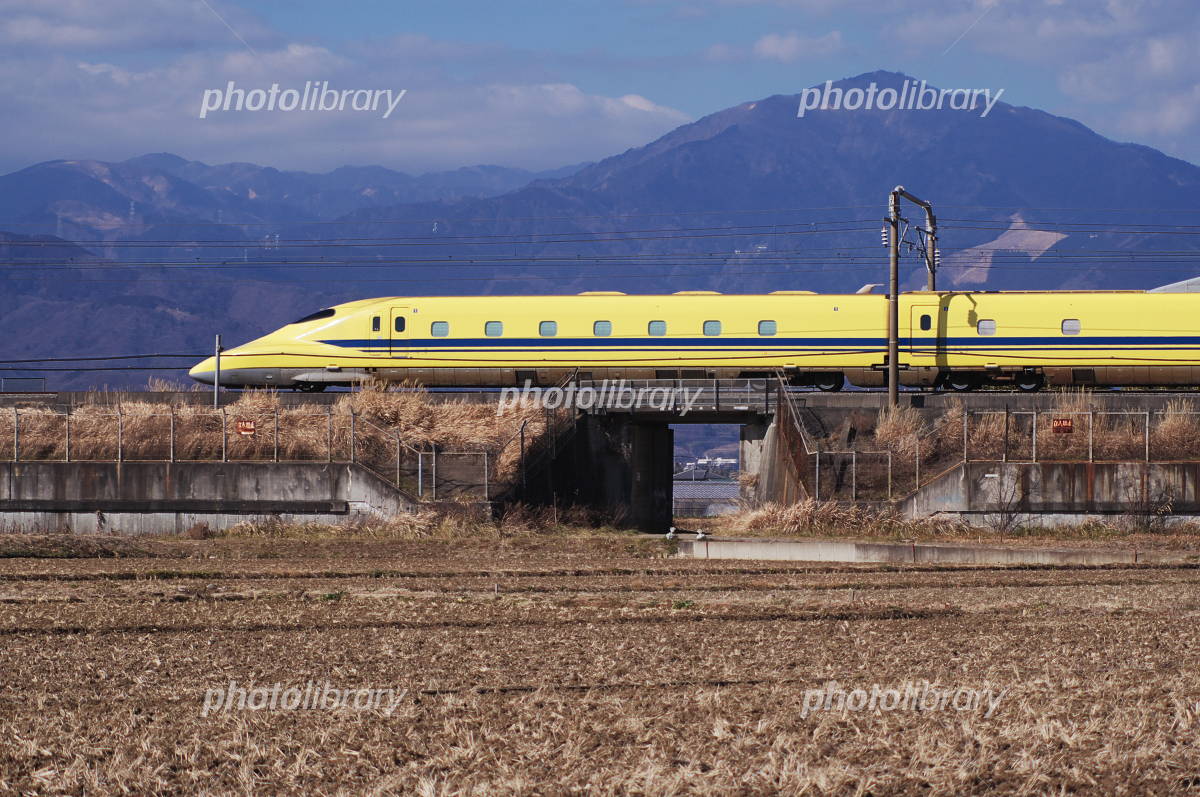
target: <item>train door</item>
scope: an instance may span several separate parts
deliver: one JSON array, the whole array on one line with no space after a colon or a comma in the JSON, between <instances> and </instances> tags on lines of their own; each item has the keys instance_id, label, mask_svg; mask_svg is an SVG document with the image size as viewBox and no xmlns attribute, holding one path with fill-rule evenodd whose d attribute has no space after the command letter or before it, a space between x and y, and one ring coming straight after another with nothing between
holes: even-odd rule
<instances>
[{"instance_id":1,"label":"train door","mask_svg":"<svg viewBox=\"0 0 1200 797\"><path fill-rule=\"evenodd\" d=\"M917 304L910 307L909 353L913 360L919 363L931 363L933 358L939 353L940 342L939 325L939 304Z\"/></svg>"},{"instance_id":2,"label":"train door","mask_svg":"<svg viewBox=\"0 0 1200 797\"><path fill-rule=\"evenodd\" d=\"M390 325L389 325L391 341L390 351L392 356L402 356L406 353L410 333L408 327L408 318L410 307L391 307L390 312Z\"/></svg>"},{"instance_id":3,"label":"train door","mask_svg":"<svg viewBox=\"0 0 1200 797\"><path fill-rule=\"evenodd\" d=\"M380 311L369 318L368 348L369 356L378 357L387 356L389 352L390 340L388 329L389 321L385 311Z\"/></svg>"}]
</instances>

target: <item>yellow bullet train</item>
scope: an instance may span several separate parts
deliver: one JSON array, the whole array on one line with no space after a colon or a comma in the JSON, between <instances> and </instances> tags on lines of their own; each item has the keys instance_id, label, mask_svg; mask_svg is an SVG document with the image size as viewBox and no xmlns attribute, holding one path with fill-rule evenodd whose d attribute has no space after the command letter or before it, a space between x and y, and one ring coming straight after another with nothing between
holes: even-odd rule
<instances>
[{"instance_id":1,"label":"yellow bullet train","mask_svg":"<svg viewBox=\"0 0 1200 797\"><path fill-rule=\"evenodd\" d=\"M689 291L666 295L627 295L610 291L546 296L395 297L354 301L322 310L222 354L220 383L232 387L285 387L311 391L373 379L416 382L429 386L499 387L525 384L553 384L573 375L580 380L756 377L782 372L791 383L835 391L847 383L864 387L882 386L886 377L886 297L865 292L840 295L795 291L742 295ZM1200 296L1190 293L1124 291L937 292L907 292L900 296L900 371L902 384L968 390L995 383L1034 391L1045 385L1200 386ZM216 375L213 357L190 369L192 378L211 385Z\"/></svg>"}]
</instances>

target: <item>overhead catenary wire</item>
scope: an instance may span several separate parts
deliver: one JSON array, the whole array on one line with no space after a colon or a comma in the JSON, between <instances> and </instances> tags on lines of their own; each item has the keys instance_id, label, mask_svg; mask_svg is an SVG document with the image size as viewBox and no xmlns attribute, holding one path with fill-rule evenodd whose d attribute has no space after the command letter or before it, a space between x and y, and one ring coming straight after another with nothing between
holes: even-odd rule
<instances>
[{"instance_id":1,"label":"overhead catenary wire","mask_svg":"<svg viewBox=\"0 0 1200 797\"><path fill-rule=\"evenodd\" d=\"M875 210L877 205L837 205L797 207L708 210L682 210L623 212L561 216L489 216L457 218L447 215L412 218L353 218L294 220L285 223L290 226L326 226L399 224L428 225L436 222L471 223L500 223L530 221L571 221L614 218L645 218L725 215L729 216L808 212L823 212L853 210ZM966 210L993 210L1011 213L1030 212L1109 213L1167 213L1200 214L1200 208L1130 207L1106 207L1003 205L967 205L939 202L939 207ZM256 219L240 221L156 221L124 226L142 226L155 228L194 227L283 227L281 222ZM47 221L0 221L0 227L46 227ZM485 200L495 197L480 197Z\"/></svg>"},{"instance_id":2,"label":"overhead catenary wire","mask_svg":"<svg viewBox=\"0 0 1200 797\"><path fill-rule=\"evenodd\" d=\"M61 357L22 359L0 359L0 363L36 363L59 362L78 362L147 359L191 358L204 357L209 355L204 353L165 353L159 354L132 354L101 356L73 357Z\"/></svg>"},{"instance_id":3,"label":"overhead catenary wire","mask_svg":"<svg viewBox=\"0 0 1200 797\"><path fill-rule=\"evenodd\" d=\"M65 239L4 242L6 246L21 248L47 248L66 244L83 247L127 249L146 248L266 248L271 249L421 246L453 244L463 246L582 243L604 243L617 241L678 240L724 237L787 236L869 231L875 228L844 225L875 225L875 218L801 221L747 226L729 225L687 228L658 228L595 231L579 230L543 232L529 231L506 233L473 233L458 235L441 235L350 237L311 239L195 239ZM1004 220L943 218L943 229L1045 232L1081 232L1120 235L1167 234L1200 235L1200 225L1176 225L1156 223L1130 223L1117 227L1101 222L1008 221ZM817 225L843 225L838 227L817 229ZM576 236L561 239L553 236Z\"/></svg>"},{"instance_id":4,"label":"overhead catenary wire","mask_svg":"<svg viewBox=\"0 0 1200 797\"><path fill-rule=\"evenodd\" d=\"M179 240L161 241L5 241L4 246L26 248L40 248L70 244L82 247L109 248L166 248L167 243L173 248L284 248L344 248L422 246L453 244L459 246L507 246L526 244L600 243L632 241L703 239L714 238L810 235L867 231L874 227L847 227L824 229L777 230L781 226L813 226L808 225L767 225L771 231L763 229L749 232L727 227L682 235L647 235L615 231L596 234L616 237L590 237L531 239L540 235L567 235L584 236L590 234L583 231L515 234L499 240L486 236L463 236L457 239L424 237L363 239L302 240L271 242L237 240L215 241Z\"/></svg>"}]
</instances>

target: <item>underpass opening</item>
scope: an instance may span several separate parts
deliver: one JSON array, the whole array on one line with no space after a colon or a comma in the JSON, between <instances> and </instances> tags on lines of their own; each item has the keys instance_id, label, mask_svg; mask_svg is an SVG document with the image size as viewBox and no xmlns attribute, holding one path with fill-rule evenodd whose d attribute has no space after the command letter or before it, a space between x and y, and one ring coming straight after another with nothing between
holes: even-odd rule
<instances>
[{"instance_id":1,"label":"underpass opening","mask_svg":"<svg viewBox=\"0 0 1200 797\"><path fill-rule=\"evenodd\" d=\"M748 429L750 440L762 440L756 424L677 423L671 425L674 441L671 512L676 521L730 514L737 511L743 498L742 491L743 482L741 466Z\"/></svg>"}]
</instances>

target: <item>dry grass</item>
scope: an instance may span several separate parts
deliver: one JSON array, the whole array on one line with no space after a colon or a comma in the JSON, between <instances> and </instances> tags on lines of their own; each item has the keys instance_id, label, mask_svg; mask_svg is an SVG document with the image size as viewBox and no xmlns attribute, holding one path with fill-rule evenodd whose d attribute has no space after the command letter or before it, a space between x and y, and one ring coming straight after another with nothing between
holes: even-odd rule
<instances>
[{"instance_id":1,"label":"dry grass","mask_svg":"<svg viewBox=\"0 0 1200 797\"><path fill-rule=\"evenodd\" d=\"M1189 521L1148 525L1143 517L1132 515L1052 527L1040 525L1036 515L1023 516L1025 521L1004 525L996 523L996 518L982 514L974 525L965 520L933 518L911 519L891 510L843 502L806 500L790 505L768 503L759 507L748 507L735 514L688 522L714 534L729 536L772 537L813 537L858 540L964 541L986 543L1056 546L1065 542L1104 545L1143 550L1162 549L1200 551L1200 523Z\"/></svg>"},{"instance_id":2,"label":"dry grass","mask_svg":"<svg viewBox=\"0 0 1200 797\"><path fill-rule=\"evenodd\" d=\"M151 557L166 555L166 547L155 542L119 536L93 535L0 533L0 558L106 558Z\"/></svg>"},{"instance_id":3,"label":"dry grass","mask_svg":"<svg viewBox=\"0 0 1200 797\"><path fill-rule=\"evenodd\" d=\"M77 407L70 417L70 455L73 460L114 460L119 452L125 460L164 460L171 457L172 425L175 460L272 460L297 461L350 459L353 436L355 458L367 464L377 462L383 472L393 472L398 438L405 461L414 457L409 449L486 452L492 456L492 476L501 482L512 475L519 461L518 433L524 423L527 445L533 445L546 429L546 414L531 405L520 405L498 416L493 405L434 401L425 392L407 387L391 391L380 385L342 395L328 409L282 406L275 391L248 391L223 412L189 402L172 405L142 401L124 401L114 406L98 403ZM67 416L46 408L20 410L20 457L26 461L67 459ZM0 456L13 456L14 419L11 413L0 414ZM253 421L255 435L243 436L237 433L237 421Z\"/></svg>"},{"instance_id":4,"label":"dry grass","mask_svg":"<svg viewBox=\"0 0 1200 797\"><path fill-rule=\"evenodd\" d=\"M1122 460L1141 461L1146 455L1146 415L1140 412L1120 413L1106 412L1089 392L1058 393L1051 408L1038 412L1038 460L1088 459L1089 425L1094 460ZM912 460L919 450L923 468L950 455L961 459L963 447L963 417L965 410L961 400L955 400L934 424L926 427L918 410L907 407L885 408L853 446L859 450L889 450L897 460ZM970 412L965 445L970 459L1000 459L1007 450L1009 460L1032 459L1033 419L1028 412ZM1153 460L1200 460L1200 410L1190 399L1176 398L1169 401L1164 411L1150 413L1150 453ZM1053 422L1057 417L1073 420L1073 431L1068 434L1054 432ZM827 448L838 447L827 440Z\"/></svg>"},{"instance_id":5,"label":"dry grass","mask_svg":"<svg viewBox=\"0 0 1200 797\"><path fill-rule=\"evenodd\" d=\"M496 540L524 535L560 535L575 536L598 533L619 533L606 526L598 514L581 507L559 510L552 507L532 507L521 504L508 504L497 517L493 517L489 509L476 505L465 504L440 506L383 520L365 518L351 520L341 524L283 522L276 519L245 521L214 537L307 540Z\"/></svg>"},{"instance_id":6,"label":"dry grass","mask_svg":"<svg viewBox=\"0 0 1200 797\"><path fill-rule=\"evenodd\" d=\"M0 563L0 791L8 793L384 793L465 795L551 793L738 794L1194 793L1199 762L1200 696L1197 570L1189 568L1039 569L883 567L656 559L625 552L629 537L587 540L539 537L536 551L489 543L342 541L296 545L285 559L245 559L253 540L191 541L205 572L162 574L150 560L5 560ZM996 713L895 711L803 714L805 690L832 679L848 688L899 687L907 681L1006 690ZM237 683L392 688L403 692L396 711L234 711L200 715L205 691Z\"/></svg>"},{"instance_id":7,"label":"dry grass","mask_svg":"<svg viewBox=\"0 0 1200 797\"><path fill-rule=\"evenodd\" d=\"M996 411L967 413L961 400L952 400L947 410L931 423L912 407L884 408L874 418L851 419L860 433L846 446L847 428L820 442L825 452L822 459L821 497L842 500L887 498L887 454L891 455L892 496L908 493L961 461L965 450L968 459L991 461L1030 461L1034 459L1034 416L1028 413ZM1151 461L1200 461L1200 411L1190 399L1172 399L1163 412L1150 412L1147 441L1147 416L1142 412L1118 413L1105 412L1090 393L1074 391L1057 394L1051 408L1037 413L1037 461L1143 461L1148 451ZM1055 419L1071 419L1074 431L1066 434L1055 429ZM857 473L850 477L850 449L857 451ZM964 443L964 413L967 417Z\"/></svg>"},{"instance_id":8,"label":"dry grass","mask_svg":"<svg viewBox=\"0 0 1200 797\"><path fill-rule=\"evenodd\" d=\"M924 430L924 424L920 411L911 407L889 406L880 412L874 427L873 438L875 444L899 457L911 458L916 455L918 438Z\"/></svg>"},{"instance_id":9,"label":"dry grass","mask_svg":"<svg viewBox=\"0 0 1200 797\"><path fill-rule=\"evenodd\" d=\"M771 503L722 518L718 522L719 529L725 533L758 536L798 536L839 537L870 538L907 539L926 538L960 538L970 536L970 527L959 521L929 520L912 520L892 511L879 511L859 505L851 505L830 501L805 500L789 505Z\"/></svg>"}]
</instances>

